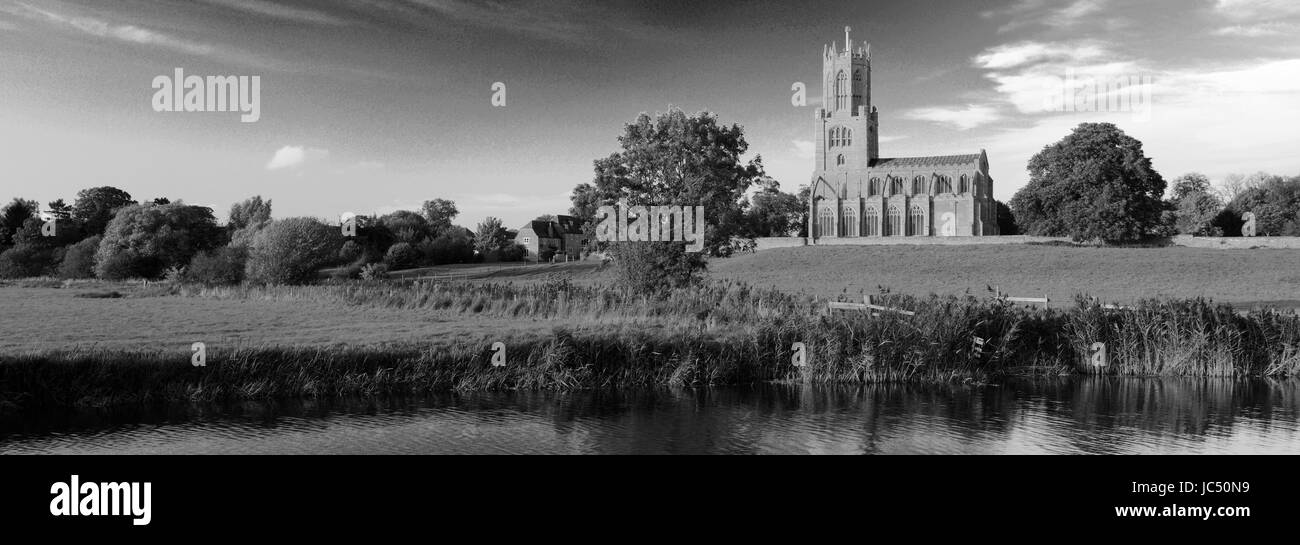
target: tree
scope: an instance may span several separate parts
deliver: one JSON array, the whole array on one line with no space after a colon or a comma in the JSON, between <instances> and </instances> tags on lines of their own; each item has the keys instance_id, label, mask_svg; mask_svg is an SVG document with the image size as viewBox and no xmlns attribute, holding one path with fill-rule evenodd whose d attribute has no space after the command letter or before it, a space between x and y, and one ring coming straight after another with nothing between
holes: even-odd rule
<instances>
[{"instance_id":1,"label":"tree","mask_svg":"<svg viewBox=\"0 0 1300 545\"><path fill-rule=\"evenodd\" d=\"M1256 233L1261 236L1300 236L1300 177L1286 178L1259 173L1246 179L1245 189L1226 206L1215 223L1227 236L1237 236L1241 235L1242 217L1246 212L1254 213L1256 220Z\"/></svg>"},{"instance_id":2,"label":"tree","mask_svg":"<svg viewBox=\"0 0 1300 545\"><path fill-rule=\"evenodd\" d=\"M197 253L220 246L224 234L218 224L211 208L181 204L148 205L130 205L120 209L107 226L95 256L96 274L99 278L116 280L130 277L157 278L168 268L186 266Z\"/></svg>"},{"instance_id":3,"label":"tree","mask_svg":"<svg viewBox=\"0 0 1300 545\"><path fill-rule=\"evenodd\" d=\"M705 206L706 228L704 245L707 251L715 255L730 242L731 237L743 232L744 222L745 195L751 185L763 178L761 156L744 163L741 158L749 149L740 125L720 125L716 116L707 112L689 116L679 109L674 108L653 118L644 112L624 128L624 133L619 139L622 150L595 161L595 177L591 189L575 190L574 206L607 205L658 205Z\"/></svg>"},{"instance_id":4,"label":"tree","mask_svg":"<svg viewBox=\"0 0 1300 545\"><path fill-rule=\"evenodd\" d=\"M389 247L386 253L384 261L387 266L392 270L398 270L411 268L417 266L421 260L420 252L415 249L409 242L398 242Z\"/></svg>"},{"instance_id":5,"label":"tree","mask_svg":"<svg viewBox=\"0 0 1300 545\"><path fill-rule=\"evenodd\" d=\"M1205 190L1184 194L1177 200L1176 219L1175 225L1179 234L1195 236L1220 236L1224 233L1222 227L1216 225L1216 220L1224 207L1218 197L1210 193L1207 185Z\"/></svg>"},{"instance_id":6,"label":"tree","mask_svg":"<svg viewBox=\"0 0 1300 545\"><path fill-rule=\"evenodd\" d=\"M435 237L448 232L453 229L452 221L459 213L453 201L439 198L425 201L422 207L422 213L428 224L431 231L431 235Z\"/></svg>"},{"instance_id":7,"label":"tree","mask_svg":"<svg viewBox=\"0 0 1300 545\"><path fill-rule=\"evenodd\" d=\"M79 191L72 212L72 218L81 225L84 233L88 236L103 234L117 210L126 206L136 204L129 193L110 186L93 187Z\"/></svg>"},{"instance_id":8,"label":"tree","mask_svg":"<svg viewBox=\"0 0 1300 545\"><path fill-rule=\"evenodd\" d=\"M1209 178L1200 173L1192 172L1180 176L1173 181L1171 187L1171 200L1176 204L1189 195L1201 193L1209 193L1211 190L1211 184Z\"/></svg>"},{"instance_id":9,"label":"tree","mask_svg":"<svg viewBox=\"0 0 1300 545\"><path fill-rule=\"evenodd\" d=\"M746 227L749 234L754 237L786 237L796 235L800 230L806 218L806 211L798 196L781 192L777 182L768 178L769 183L764 184L764 188L752 196L750 200L751 204L745 212Z\"/></svg>"},{"instance_id":10,"label":"tree","mask_svg":"<svg viewBox=\"0 0 1300 545\"><path fill-rule=\"evenodd\" d=\"M249 253L245 274L248 281L267 284L292 284L305 283L313 278L316 270L335 259L342 243L342 236L338 227L326 225L312 218L298 217L273 221L255 234Z\"/></svg>"},{"instance_id":11,"label":"tree","mask_svg":"<svg viewBox=\"0 0 1300 545\"><path fill-rule=\"evenodd\" d=\"M259 228L270 222L272 218L272 200L264 200L258 195L232 205L229 212L228 229L232 232L251 227Z\"/></svg>"},{"instance_id":12,"label":"tree","mask_svg":"<svg viewBox=\"0 0 1300 545\"><path fill-rule=\"evenodd\" d=\"M67 249L58 270L58 276L62 278L93 278L95 274L95 265L94 258L102 238L99 234L70 245Z\"/></svg>"},{"instance_id":13,"label":"tree","mask_svg":"<svg viewBox=\"0 0 1300 545\"><path fill-rule=\"evenodd\" d=\"M1031 159L1028 166L1031 181L1011 199L1010 206L1022 230L1028 234L1038 236L1069 236L1076 241L1124 242L1137 240L1159 229L1165 207L1161 200L1166 186L1165 180L1152 168L1150 159L1144 155L1141 142L1127 135L1111 123L1082 123L1061 141L1046 147Z\"/></svg>"},{"instance_id":14,"label":"tree","mask_svg":"<svg viewBox=\"0 0 1300 545\"><path fill-rule=\"evenodd\" d=\"M70 220L72 216L72 206L65 203L63 199L60 198L48 203L49 212L57 219L62 220Z\"/></svg>"},{"instance_id":15,"label":"tree","mask_svg":"<svg viewBox=\"0 0 1300 545\"><path fill-rule=\"evenodd\" d=\"M1020 231L1015 218L1014 214L1008 205L1000 201L995 200L996 212L996 218L999 235L1006 236L1019 235Z\"/></svg>"},{"instance_id":16,"label":"tree","mask_svg":"<svg viewBox=\"0 0 1300 545\"><path fill-rule=\"evenodd\" d=\"M405 210L399 210L378 218L380 223L392 234L394 242L405 242L413 245L427 238L433 237L436 233L426 218L418 213Z\"/></svg>"},{"instance_id":17,"label":"tree","mask_svg":"<svg viewBox=\"0 0 1300 545\"><path fill-rule=\"evenodd\" d=\"M39 206L38 201L15 198L10 202L0 209L0 249L13 244L12 238L15 233L22 228L26 221L37 217Z\"/></svg>"},{"instance_id":18,"label":"tree","mask_svg":"<svg viewBox=\"0 0 1300 545\"><path fill-rule=\"evenodd\" d=\"M535 221L553 222L558 221L557 215L551 214L544 214L535 218L534 222Z\"/></svg>"},{"instance_id":19,"label":"tree","mask_svg":"<svg viewBox=\"0 0 1300 545\"><path fill-rule=\"evenodd\" d=\"M165 197L157 197L151 200L152 204L161 205L172 204L172 202L169 198Z\"/></svg>"},{"instance_id":20,"label":"tree","mask_svg":"<svg viewBox=\"0 0 1300 545\"><path fill-rule=\"evenodd\" d=\"M501 220L495 217L489 216L479 223L475 232L474 241L474 249L482 256L487 256L501 250L510 244L511 240L506 229L502 227Z\"/></svg>"}]
</instances>

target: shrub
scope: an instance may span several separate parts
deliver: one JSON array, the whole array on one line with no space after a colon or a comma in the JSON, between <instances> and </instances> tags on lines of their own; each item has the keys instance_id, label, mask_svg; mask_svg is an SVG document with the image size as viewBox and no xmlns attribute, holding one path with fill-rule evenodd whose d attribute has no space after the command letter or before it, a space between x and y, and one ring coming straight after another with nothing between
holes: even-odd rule
<instances>
[{"instance_id":1,"label":"shrub","mask_svg":"<svg viewBox=\"0 0 1300 545\"><path fill-rule=\"evenodd\" d=\"M238 284L243 281L248 255L247 248L240 246L227 246L216 250L201 253L192 260L186 271L185 280L209 286L231 285Z\"/></svg>"},{"instance_id":2,"label":"shrub","mask_svg":"<svg viewBox=\"0 0 1300 545\"><path fill-rule=\"evenodd\" d=\"M175 266L171 266L164 271L163 277L166 282L174 284L182 281L186 275L186 267Z\"/></svg>"},{"instance_id":3,"label":"shrub","mask_svg":"<svg viewBox=\"0 0 1300 545\"><path fill-rule=\"evenodd\" d=\"M523 261L527 256L527 249L523 245L517 244L512 244L504 247L498 251L497 256L500 261L507 262L514 262Z\"/></svg>"},{"instance_id":4,"label":"shrub","mask_svg":"<svg viewBox=\"0 0 1300 545\"><path fill-rule=\"evenodd\" d=\"M539 261L548 262L552 260L556 254L556 250L550 247L540 248L538 255L539 255Z\"/></svg>"},{"instance_id":5,"label":"shrub","mask_svg":"<svg viewBox=\"0 0 1300 545\"><path fill-rule=\"evenodd\" d=\"M435 265L472 262L475 257L473 246L473 240L463 229L455 228L448 233L437 236L428 247L429 254L425 256L428 262Z\"/></svg>"},{"instance_id":6,"label":"shrub","mask_svg":"<svg viewBox=\"0 0 1300 545\"><path fill-rule=\"evenodd\" d=\"M254 236L245 271L246 279L254 282L272 284L284 284L305 283L313 277L315 271L335 258L341 245L341 235L338 229L321 223L313 218L300 217L273 221Z\"/></svg>"},{"instance_id":7,"label":"shrub","mask_svg":"<svg viewBox=\"0 0 1300 545\"><path fill-rule=\"evenodd\" d=\"M389 268L397 270L411 268L415 266L420 262L422 257L419 252L409 243L404 242L398 242L390 247L386 254L384 261Z\"/></svg>"},{"instance_id":8,"label":"shrub","mask_svg":"<svg viewBox=\"0 0 1300 545\"><path fill-rule=\"evenodd\" d=\"M93 278L95 274L95 254L102 239L101 235L96 235L69 246L66 251L62 262L59 267L58 276L66 279Z\"/></svg>"},{"instance_id":9,"label":"shrub","mask_svg":"<svg viewBox=\"0 0 1300 545\"><path fill-rule=\"evenodd\" d=\"M0 278L19 278L39 276L53 273L56 269L57 265L55 249L28 244L18 244L0 254Z\"/></svg>"},{"instance_id":10,"label":"shrub","mask_svg":"<svg viewBox=\"0 0 1300 545\"><path fill-rule=\"evenodd\" d=\"M380 280L388 278L388 265L381 263L371 263L361 267L359 277L364 280Z\"/></svg>"},{"instance_id":11,"label":"shrub","mask_svg":"<svg viewBox=\"0 0 1300 545\"><path fill-rule=\"evenodd\" d=\"M354 240L346 240L343 244L338 253L339 261L343 263L351 263L355 262L365 254L365 249Z\"/></svg>"},{"instance_id":12,"label":"shrub","mask_svg":"<svg viewBox=\"0 0 1300 545\"><path fill-rule=\"evenodd\" d=\"M706 263L699 253L686 252L683 244L664 242L631 242L611 244L611 252L614 256L617 277L622 285L640 293L654 293L695 284L701 280L706 268Z\"/></svg>"}]
</instances>

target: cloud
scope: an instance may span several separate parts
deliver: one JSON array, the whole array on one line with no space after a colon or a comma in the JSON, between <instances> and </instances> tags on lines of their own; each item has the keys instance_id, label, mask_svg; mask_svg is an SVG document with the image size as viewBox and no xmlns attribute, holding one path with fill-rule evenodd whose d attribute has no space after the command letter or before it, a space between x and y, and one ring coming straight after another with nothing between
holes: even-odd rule
<instances>
[{"instance_id":1,"label":"cloud","mask_svg":"<svg viewBox=\"0 0 1300 545\"><path fill-rule=\"evenodd\" d=\"M322 159L328 156L328 151L323 149L313 148L308 148L301 146L291 146L287 145L276 151L271 159L264 167L268 170L294 169L302 166L308 162Z\"/></svg>"},{"instance_id":2,"label":"cloud","mask_svg":"<svg viewBox=\"0 0 1300 545\"><path fill-rule=\"evenodd\" d=\"M17 30L17 25L6 21L0 20L0 30Z\"/></svg>"},{"instance_id":3,"label":"cloud","mask_svg":"<svg viewBox=\"0 0 1300 545\"><path fill-rule=\"evenodd\" d=\"M19 2L16 9L8 9L7 12L36 20L41 20L67 28L76 30L89 35L143 45L156 46L195 55L204 56L212 54L215 50L212 46L175 37L164 33L133 25L115 25L95 18L69 16L33 7Z\"/></svg>"},{"instance_id":4,"label":"cloud","mask_svg":"<svg viewBox=\"0 0 1300 545\"><path fill-rule=\"evenodd\" d=\"M972 60L977 67L992 70L1002 70L1046 62L1060 62L1081 63L1104 57L1107 53L1105 45L1099 42L1072 42L1050 43L1034 41L1025 41L997 46L987 49Z\"/></svg>"},{"instance_id":5,"label":"cloud","mask_svg":"<svg viewBox=\"0 0 1300 545\"><path fill-rule=\"evenodd\" d=\"M792 140L793 150L796 157L800 159L813 159L815 156L815 142L807 140Z\"/></svg>"},{"instance_id":6,"label":"cloud","mask_svg":"<svg viewBox=\"0 0 1300 545\"><path fill-rule=\"evenodd\" d=\"M1213 31L1214 35L1222 36L1245 37L1246 38L1295 34L1299 30L1296 25L1283 22L1273 22L1244 25L1237 25L1222 27Z\"/></svg>"},{"instance_id":7,"label":"cloud","mask_svg":"<svg viewBox=\"0 0 1300 545\"><path fill-rule=\"evenodd\" d=\"M562 5L552 2L538 4L530 3L475 3L462 0L412 0L416 4L422 6L446 18L479 27L499 29L546 40L571 43L584 43L592 40L591 31L587 26L579 22L584 13L566 13Z\"/></svg>"},{"instance_id":8,"label":"cloud","mask_svg":"<svg viewBox=\"0 0 1300 545\"><path fill-rule=\"evenodd\" d=\"M967 130L1000 120L1002 116L996 107L971 104L964 108L956 107L929 107L912 109L904 114L904 118L947 124L951 125L961 130Z\"/></svg>"},{"instance_id":9,"label":"cloud","mask_svg":"<svg viewBox=\"0 0 1300 545\"><path fill-rule=\"evenodd\" d=\"M285 6L261 0L202 0L207 3L255 15L259 15L281 20L300 23L333 26L342 26L349 25L348 21L323 12L304 8Z\"/></svg>"},{"instance_id":10,"label":"cloud","mask_svg":"<svg viewBox=\"0 0 1300 545\"><path fill-rule=\"evenodd\" d=\"M990 10L980 14L987 19L999 16L1008 16L1012 19L997 30L1000 34L1028 26L1039 25L1055 28L1069 28L1091 20L1092 16L1103 13L1110 2L1106 0L1076 0L1065 2L1053 0L1020 0L1004 10Z\"/></svg>"},{"instance_id":11,"label":"cloud","mask_svg":"<svg viewBox=\"0 0 1300 545\"><path fill-rule=\"evenodd\" d=\"M1256 20L1295 16L1300 16L1300 4L1294 0L1216 0L1213 9L1219 15L1234 20Z\"/></svg>"}]
</instances>

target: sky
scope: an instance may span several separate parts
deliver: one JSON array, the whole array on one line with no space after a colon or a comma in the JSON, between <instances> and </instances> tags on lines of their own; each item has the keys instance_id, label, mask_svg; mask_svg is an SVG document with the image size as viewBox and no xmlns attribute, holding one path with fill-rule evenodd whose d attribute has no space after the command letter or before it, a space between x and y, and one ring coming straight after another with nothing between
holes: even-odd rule
<instances>
[{"instance_id":1,"label":"sky","mask_svg":"<svg viewBox=\"0 0 1300 545\"><path fill-rule=\"evenodd\" d=\"M642 112L707 111L744 128L750 157L761 156L766 172L793 193L813 172L814 109L820 105L821 50L833 41L842 46L847 25L855 42L872 44L872 103L879 109L883 157L988 152L996 197L1005 201L1029 180L1024 167L1032 155L1082 122L1111 121L1138 140L1166 180L1194 170L1218 180L1232 173L1300 174L1300 3L1293 0L1103 0L698 2L401 0L126 0L112 1L0 0L0 199L73 200L78 189L112 184L142 201L161 196L213 207L223 219L231 204L256 194L273 200L275 217L379 213L418 208L425 199L451 198L462 212L455 222L470 227L489 214L514 227L542 214L566 213L572 187L593 180L593 160L617 151L622 127ZM247 124L235 112L155 112L153 81L178 69L199 76L259 76L260 118ZM1112 82L1115 96L1136 99L1085 112L1090 81ZM807 85L807 105L792 105L793 83ZM505 85L504 107L492 104L497 81Z\"/></svg>"}]
</instances>

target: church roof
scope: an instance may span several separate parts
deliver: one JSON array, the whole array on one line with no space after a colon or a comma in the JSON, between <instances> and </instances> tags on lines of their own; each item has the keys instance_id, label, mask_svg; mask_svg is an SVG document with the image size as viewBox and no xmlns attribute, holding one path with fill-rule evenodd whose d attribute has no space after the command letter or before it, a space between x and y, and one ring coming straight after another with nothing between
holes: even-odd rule
<instances>
[{"instance_id":1,"label":"church roof","mask_svg":"<svg viewBox=\"0 0 1300 545\"><path fill-rule=\"evenodd\" d=\"M981 154L967 154L965 155L931 156L917 157L879 158L873 161L870 166L874 168L906 168L940 166L949 166L978 164Z\"/></svg>"}]
</instances>

